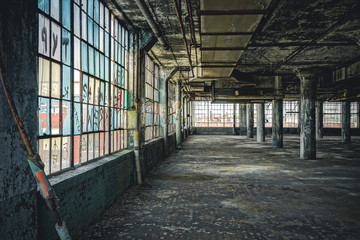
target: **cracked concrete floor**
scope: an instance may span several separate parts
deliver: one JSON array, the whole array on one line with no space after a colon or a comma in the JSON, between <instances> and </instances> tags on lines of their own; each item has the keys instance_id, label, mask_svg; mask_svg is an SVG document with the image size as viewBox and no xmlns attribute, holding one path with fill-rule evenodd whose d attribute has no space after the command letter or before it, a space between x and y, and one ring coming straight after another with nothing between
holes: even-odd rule
<instances>
[{"instance_id":1,"label":"cracked concrete floor","mask_svg":"<svg viewBox=\"0 0 360 240\"><path fill-rule=\"evenodd\" d=\"M317 160L299 160L299 137L294 135L284 135L284 149L272 149L271 138L267 138L265 143L257 143L255 139L247 139L242 136L197 136L189 137L183 144L183 149L174 151L169 158L159 164L147 177L148 187L133 187L127 192L95 223L82 233L78 239L360 239L360 138L352 137L352 144L342 144L339 137L327 137L317 142Z\"/></svg>"}]
</instances>

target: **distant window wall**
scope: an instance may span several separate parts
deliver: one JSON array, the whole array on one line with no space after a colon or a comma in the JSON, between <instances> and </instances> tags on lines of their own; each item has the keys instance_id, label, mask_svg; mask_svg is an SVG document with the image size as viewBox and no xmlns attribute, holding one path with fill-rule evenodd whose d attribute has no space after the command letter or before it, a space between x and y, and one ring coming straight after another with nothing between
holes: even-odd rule
<instances>
[{"instance_id":1,"label":"distant window wall","mask_svg":"<svg viewBox=\"0 0 360 240\"><path fill-rule=\"evenodd\" d=\"M175 129L174 130L175 117L176 113L175 106L175 83L173 83L169 81L168 84L168 133L173 133Z\"/></svg>"},{"instance_id":2,"label":"distant window wall","mask_svg":"<svg viewBox=\"0 0 360 240\"><path fill-rule=\"evenodd\" d=\"M234 108L233 104L212 104L208 101L195 101L192 103L193 113L193 125L196 127L233 127L233 112Z\"/></svg>"},{"instance_id":3,"label":"distant window wall","mask_svg":"<svg viewBox=\"0 0 360 240\"><path fill-rule=\"evenodd\" d=\"M340 102L324 102L323 107L323 127L326 128L341 128L341 121L342 107L342 103ZM358 102L352 102L351 105L351 112L350 110L351 115L350 122L351 128L355 128L359 127L359 106Z\"/></svg>"},{"instance_id":4,"label":"distant window wall","mask_svg":"<svg viewBox=\"0 0 360 240\"><path fill-rule=\"evenodd\" d=\"M146 86L145 91L145 115L146 119L145 134L145 141L151 140L160 136L159 117L160 109L160 105L159 100L160 96L159 91L159 68L147 54L145 57L145 82Z\"/></svg>"},{"instance_id":5,"label":"distant window wall","mask_svg":"<svg viewBox=\"0 0 360 240\"><path fill-rule=\"evenodd\" d=\"M38 151L45 166L45 174L52 174L120 150L126 148L126 112L128 76L128 32L118 21L108 8L97 0L64 0L38 0L39 12L38 59Z\"/></svg>"}]
</instances>

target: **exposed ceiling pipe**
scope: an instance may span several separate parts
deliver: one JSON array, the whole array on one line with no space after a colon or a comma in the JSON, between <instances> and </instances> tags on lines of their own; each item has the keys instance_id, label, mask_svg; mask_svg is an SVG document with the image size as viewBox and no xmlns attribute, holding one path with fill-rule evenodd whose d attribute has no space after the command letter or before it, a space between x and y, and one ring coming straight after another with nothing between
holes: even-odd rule
<instances>
[{"instance_id":1,"label":"exposed ceiling pipe","mask_svg":"<svg viewBox=\"0 0 360 240\"><path fill-rule=\"evenodd\" d=\"M135 0L136 3L139 8L146 19L150 27L160 43L166 50L169 49L169 46L166 40L163 35L159 26L155 21L152 16L148 8L148 7L144 1L145 0Z\"/></svg>"},{"instance_id":2,"label":"exposed ceiling pipe","mask_svg":"<svg viewBox=\"0 0 360 240\"><path fill-rule=\"evenodd\" d=\"M184 45L186 49L187 54L190 67L192 74L195 77L194 72L192 64L191 56L189 50L187 41L186 37L183 23L181 19L179 9L176 0L173 0L174 6L176 11L177 17L179 24L181 32L183 37Z\"/></svg>"},{"instance_id":3,"label":"exposed ceiling pipe","mask_svg":"<svg viewBox=\"0 0 360 240\"><path fill-rule=\"evenodd\" d=\"M187 6L189 17L190 23L190 27L192 35L193 44L195 45L195 51L196 61L196 65L198 65L198 60L197 47L197 43L195 34L194 21L193 22L192 8L190 0L186 0Z\"/></svg>"}]
</instances>

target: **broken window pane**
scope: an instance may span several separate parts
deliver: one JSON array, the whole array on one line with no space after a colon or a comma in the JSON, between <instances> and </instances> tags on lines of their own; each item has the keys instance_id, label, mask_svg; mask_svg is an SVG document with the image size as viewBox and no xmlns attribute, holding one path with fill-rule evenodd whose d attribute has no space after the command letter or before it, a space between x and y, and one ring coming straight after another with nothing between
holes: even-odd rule
<instances>
[{"instance_id":1,"label":"broken window pane","mask_svg":"<svg viewBox=\"0 0 360 240\"><path fill-rule=\"evenodd\" d=\"M50 80L50 62L47 60L43 58L39 57L39 61L38 65L39 69L38 76L38 94L41 96L49 96Z\"/></svg>"}]
</instances>

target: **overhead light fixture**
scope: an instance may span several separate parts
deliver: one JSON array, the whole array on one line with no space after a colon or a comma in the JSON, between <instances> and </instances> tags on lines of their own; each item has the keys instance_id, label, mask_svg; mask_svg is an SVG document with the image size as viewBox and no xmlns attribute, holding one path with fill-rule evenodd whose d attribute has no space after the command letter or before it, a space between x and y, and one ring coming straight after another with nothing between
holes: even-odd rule
<instances>
[{"instance_id":1,"label":"overhead light fixture","mask_svg":"<svg viewBox=\"0 0 360 240\"><path fill-rule=\"evenodd\" d=\"M237 90L235 90L235 96L239 96L239 91Z\"/></svg>"}]
</instances>

